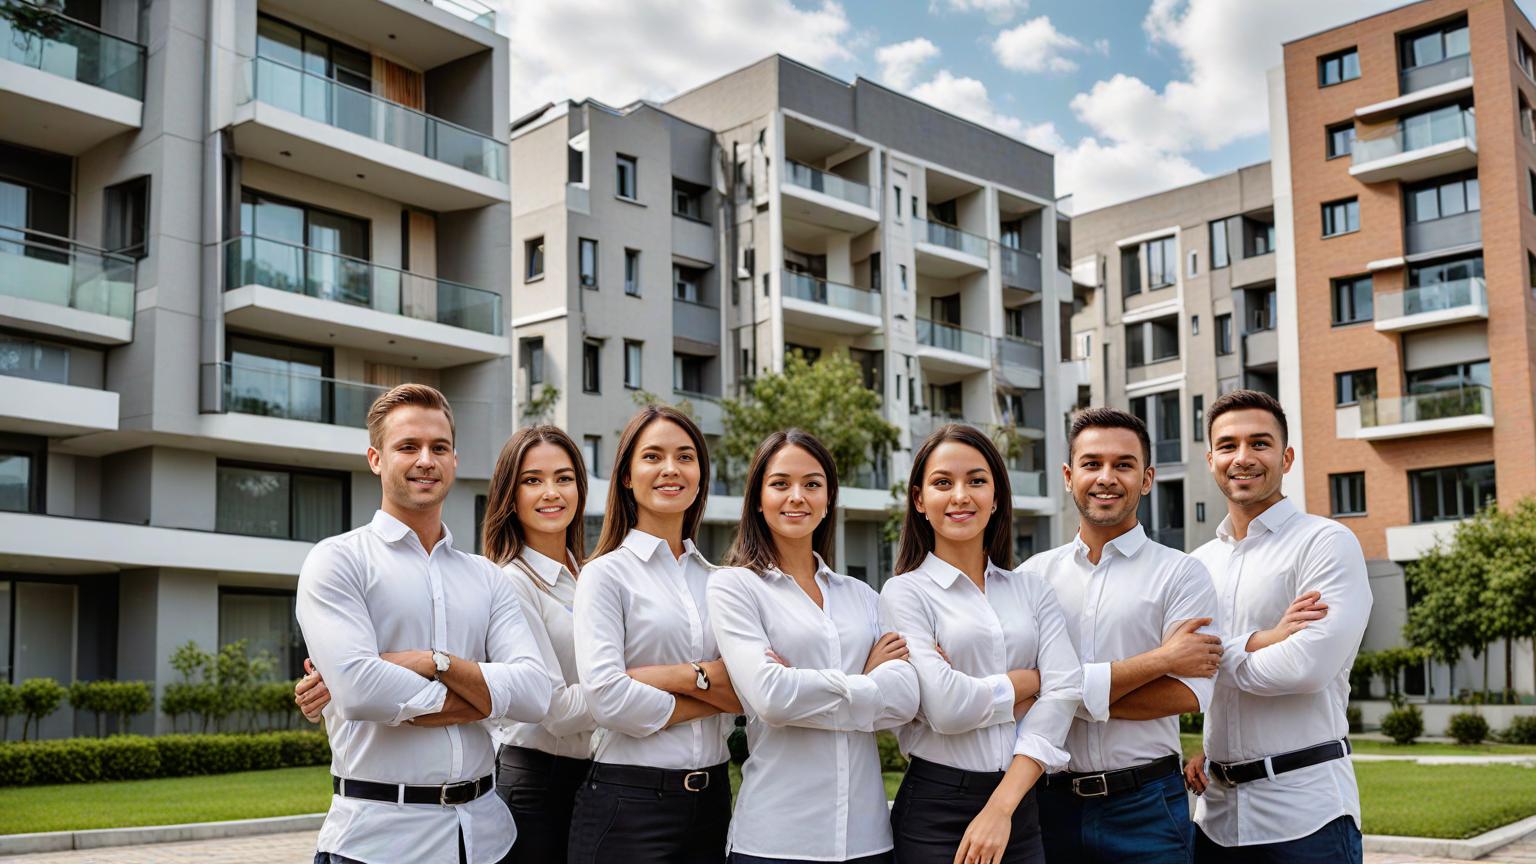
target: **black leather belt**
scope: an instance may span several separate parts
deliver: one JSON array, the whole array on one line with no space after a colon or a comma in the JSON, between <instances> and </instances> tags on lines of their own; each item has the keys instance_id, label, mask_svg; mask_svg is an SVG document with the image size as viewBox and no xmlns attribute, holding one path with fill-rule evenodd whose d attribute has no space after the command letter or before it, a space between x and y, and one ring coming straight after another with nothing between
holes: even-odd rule
<instances>
[{"instance_id":1,"label":"black leather belt","mask_svg":"<svg viewBox=\"0 0 1536 864\"><path fill-rule=\"evenodd\" d=\"M989 772L969 771L936 763L917 757L912 757L905 772L921 779L950 786L961 791L982 791L990 793L1001 781L1004 775L1003 771Z\"/></svg>"},{"instance_id":2,"label":"black leather belt","mask_svg":"<svg viewBox=\"0 0 1536 864\"><path fill-rule=\"evenodd\" d=\"M589 781L653 790L660 792L681 792L698 793L713 787L729 790L729 774L726 762L700 770L669 769L641 766L594 762L589 775Z\"/></svg>"},{"instance_id":3,"label":"black leather belt","mask_svg":"<svg viewBox=\"0 0 1536 864\"><path fill-rule=\"evenodd\" d=\"M471 802L490 792L494 787L493 775L487 775L476 780L436 785L417 785L384 783L340 778L333 775L333 793L346 797L394 803L433 804L444 806L454 806Z\"/></svg>"},{"instance_id":4,"label":"black leather belt","mask_svg":"<svg viewBox=\"0 0 1536 864\"><path fill-rule=\"evenodd\" d=\"M1207 775L1229 787L1268 777L1271 771L1276 775L1346 757L1353 751L1348 738L1341 741L1332 741L1266 758L1240 763L1220 763L1208 760L1205 764Z\"/></svg>"},{"instance_id":5,"label":"black leather belt","mask_svg":"<svg viewBox=\"0 0 1536 864\"><path fill-rule=\"evenodd\" d=\"M1136 790L1142 786L1167 776L1181 774L1181 763L1179 755L1168 755L1152 762L1129 768L1103 772L1059 772L1045 776L1046 788L1064 788L1081 798L1097 798Z\"/></svg>"}]
</instances>

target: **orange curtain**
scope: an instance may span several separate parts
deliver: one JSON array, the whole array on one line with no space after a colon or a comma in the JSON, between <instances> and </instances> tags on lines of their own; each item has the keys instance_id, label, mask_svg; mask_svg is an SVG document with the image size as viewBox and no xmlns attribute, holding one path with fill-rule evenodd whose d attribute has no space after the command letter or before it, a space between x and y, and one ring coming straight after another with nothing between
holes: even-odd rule
<instances>
[{"instance_id":1,"label":"orange curtain","mask_svg":"<svg viewBox=\"0 0 1536 864\"><path fill-rule=\"evenodd\" d=\"M384 98L417 110L424 110L424 87L422 73L402 66L377 55L373 55L373 77L376 94Z\"/></svg>"}]
</instances>

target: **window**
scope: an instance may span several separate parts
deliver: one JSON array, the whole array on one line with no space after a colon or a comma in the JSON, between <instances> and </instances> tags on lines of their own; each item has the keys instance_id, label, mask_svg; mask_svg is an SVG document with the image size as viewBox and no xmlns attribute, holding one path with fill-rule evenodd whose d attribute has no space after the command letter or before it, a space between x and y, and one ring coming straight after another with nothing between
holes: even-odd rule
<instances>
[{"instance_id":1,"label":"window","mask_svg":"<svg viewBox=\"0 0 1536 864\"><path fill-rule=\"evenodd\" d=\"M1409 472L1413 522L1419 523L1469 518L1494 500L1496 490L1494 462L1438 468Z\"/></svg>"},{"instance_id":2,"label":"window","mask_svg":"<svg viewBox=\"0 0 1536 864\"><path fill-rule=\"evenodd\" d=\"M1470 174L1446 178L1438 178L1427 183L1404 188L1405 220L1409 223L1420 223L1480 210L1480 190L1477 176Z\"/></svg>"},{"instance_id":3,"label":"window","mask_svg":"<svg viewBox=\"0 0 1536 864\"><path fill-rule=\"evenodd\" d=\"M292 591L220 587L218 595L218 644L224 645L243 640L251 657L265 653L274 659L277 674L290 678L302 677L304 655L302 634L298 630L294 611L296 594Z\"/></svg>"},{"instance_id":4,"label":"window","mask_svg":"<svg viewBox=\"0 0 1536 864\"><path fill-rule=\"evenodd\" d=\"M1527 278L1528 286L1534 295L1536 295L1536 254L1527 251Z\"/></svg>"},{"instance_id":5,"label":"window","mask_svg":"<svg viewBox=\"0 0 1536 864\"><path fill-rule=\"evenodd\" d=\"M1195 502L1195 521L1201 523L1206 522L1206 513L1205 502Z\"/></svg>"},{"instance_id":6,"label":"window","mask_svg":"<svg viewBox=\"0 0 1536 864\"><path fill-rule=\"evenodd\" d=\"M244 188L240 206L240 231L259 239L242 240L240 280L357 305L373 305L373 274L365 267L350 265L332 253L366 261L370 258L370 220L274 197ZM307 254L294 247L309 247L315 251Z\"/></svg>"},{"instance_id":7,"label":"window","mask_svg":"<svg viewBox=\"0 0 1536 864\"><path fill-rule=\"evenodd\" d=\"M1126 366L1131 367L1139 367L1146 364L1146 352L1145 348L1146 332L1144 324L1133 324L1126 327L1125 335L1126 341Z\"/></svg>"},{"instance_id":8,"label":"window","mask_svg":"<svg viewBox=\"0 0 1536 864\"><path fill-rule=\"evenodd\" d=\"M703 190L699 187L674 178L673 185L673 213L678 216L698 221L703 221Z\"/></svg>"},{"instance_id":9,"label":"window","mask_svg":"<svg viewBox=\"0 0 1536 864\"><path fill-rule=\"evenodd\" d=\"M882 292L883 279L882 254L879 252L872 252L869 257L869 270L870 290L877 293Z\"/></svg>"},{"instance_id":10,"label":"window","mask_svg":"<svg viewBox=\"0 0 1536 864\"><path fill-rule=\"evenodd\" d=\"M1216 334L1216 354L1221 355L1228 355L1233 353L1232 317L1230 313L1215 316Z\"/></svg>"},{"instance_id":11,"label":"window","mask_svg":"<svg viewBox=\"0 0 1536 864\"><path fill-rule=\"evenodd\" d=\"M1148 289L1155 289L1175 284L1176 277L1175 238L1169 237L1151 241L1145 244L1148 267Z\"/></svg>"},{"instance_id":12,"label":"window","mask_svg":"<svg viewBox=\"0 0 1536 864\"><path fill-rule=\"evenodd\" d=\"M1467 55L1470 51L1469 34L1466 20L1462 18L1402 36L1399 40L1399 56L1401 69L1405 71L1441 62L1455 57Z\"/></svg>"},{"instance_id":13,"label":"window","mask_svg":"<svg viewBox=\"0 0 1536 864\"><path fill-rule=\"evenodd\" d=\"M1354 198L1324 204L1322 210L1324 237L1334 236L1359 230L1359 219L1358 200Z\"/></svg>"},{"instance_id":14,"label":"window","mask_svg":"<svg viewBox=\"0 0 1536 864\"><path fill-rule=\"evenodd\" d=\"M1266 331L1275 328L1277 292L1272 288L1249 290L1245 292L1245 300L1249 317L1247 333Z\"/></svg>"},{"instance_id":15,"label":"window","mask_svg":"<svg viewBox=\"0 0 1536 864\"><path fill-rule=\"evenodd\" d=\"M1533 55L1532 50L1523 37L1517 36L1517 63L1528 78L1536 82L1536 55Z\"/></svg>"},{"instance_id":16,"label":"window","mask_svg":"<svg viewBox=\"0 0 1536 864\"><path fill-rule=\"evenodd\" d=\"M1190 323L1191 335L1199 335L1199 329L1200 319L1198 315L1192 315L1190 318Z\"/></svg>"},{"instance_id":17,"label":"window","mask_svg":"<svg viewBox=\"0 0 1536 864\"><path fill-rule=\"evenodd\" d=\"M1365 483L1363 471L1329 475L1331 516L1357 516L1366 514Z\"/></svg>"},{"instance_id":18,"label":"window","mask_svg":"<svg viewBox=\"0 0 1536 864\"><path fill-rule=\"evenodd\" d=\"M1335 326L1373 320L1373 280L1371 276L1360 276L1332 280L1332 322Z\"/></svg>"},{"instance_id":19,"label":"window","mask_svg":"<svg viewBox=\"0 0 1536 864\"><path fill-rule=\"evenodd\" d=\"M619 154L616 158L616 193L618 197L634 201L638 200L637 191L637 161L635 157Z\"/></svg>"},{"instance_id":20,"label":"window","mask_svg":"<svg viewBox=\"0 0 1536 864\"><path fill-rule=\"evenodd\" d=\"M1193 395L1192 400L1192 440L1199 442L1205 440L1205 418L1204 399L1203 395Z\"/></svg>"},{"instance_id":21,"label":"window","mask_svg":"<svg viewBox=\"0 0 1536 864\"><path fill-rule=\"evenodd\" d=\"M704 274L701 269L673 264L674 299L697 304L701 303L701 286Z\"/></svg>"},{"instance_id":22,"label":"window","mask_svg":"<svg viewBox=\"0 0 1536 864\"><path fill-rule=\"evenodd\" d=\"M1360 77L1360 66L1357 48L1351 48L1321 57L1318 62L1319 87L1327 87Z\"/></svg>"},{"instance_id":23,"label":"window","mask_svg":"<svg viewBox=\"0 0 1536 864\"><path fill-rule=\"evenodd\" d=\"M587 393L601 393L601 386L600 366L601 358L601 342L589 339L583 342L583 362L582 373L583 391Z\"/></svg>"},{"instance_id":24,"label":"window","mask_svg":"<svg viewBox=\"0 0 1536 864\"><path fill-rule=\"evenodd\" d=\"M587 435L582 438L582 456L589 474L593 477L600 477L601 455L601 436Z\"/></svg>"},{"instance_id":25,"label":"window","mask_svg":"<svg viewBox=\"0 0 1536 864\"><path fill-rule=\"evenodd\" d=\"M342 532L346 517L349 475L343 474L226 462L220 461L217 467L216 503L216 531L227 533L313 542Z\"/></svg>"},{"instance_id":26,"label":"window","mask_svg":"<svg viewBox=\"0 0 1536 864\"><path fill-rule=\"evenodd\" d=\"M586 151L568 143L567 154L567 183L580 185L586 183Z\"/></svg>"},{"instance_id":27,"label":"window","mask_svg":"<svg viewBox=\"0 0 1536 864\"><path fill-rule=\"evenodd\" d=\"M1120 256L1123 294L1127 297L1141 293L1142 288L1139 251L1136 246L1121 249Z\"/></svg>"},{"instance_id":28,"label":"window","mask_svg":"<svg viewBox=\"0 0 1536 864\"><path fill-rule=\"evenodd\" d=\"M1352 152L1356 136L1355 124L1351 121L1326 128L1326 158L1330 160L1350 155Z\"/></svg>"},{"instance_id":29,"label":"window","mask_svg":"<svg viewBox=\"0 0 1536 864\"><path fill-rule=\"evenodd\" d=\"M537 396L545 380L544 359L544 346L542 338L528 338L521 341L521 365L526 376L527 384L525 398L532 400Z\"/></svg>"},{"instance_id":30,"label":"window","mask_svg":"<svg viewBox=\"0 0 1536 864\"><path fill-rule=\"evenodd\" d=\"M225 409L233 412L325 423L339 422L361 425L366 405L353 405L345 392L339 393L331 381L333 366L331 349L231 333L227 335L225 359L228 363L225 396ZM335 411L338 406L346 416L338 418Z\"/></svg>"},{"instance_id":31,"label":"window","mask_svg":"<svg viewBox=\"0 0 1536 864\"><path fill-rule=\"evenodd\" d=\"M680 393L701 394L705 391L704 381L707 362L707 357L674 353L673 372L673 390Z\"/></svg>"},{"instance_id":32,"label":"window","mask_svg":"<svg viewBox=\"0 0 1536 864\"><path fill-rule=\"evenodd\" d=\"M579 282L582 287L596 289L598 285L598 241L582 237L579 241Z\"/></svg>"},{"instance_id":33,"label":"window","mask_svg":"<svg viewBox=\"0 0 1536 864\"><path fill-rule=\"evenodd\" d=\"M1214 220L1210 224L1211 266L1212 270L1228 267L1231 261L1229 244L1230 236L1230 228L1233 218Z\"/></svg>"},{"instance_id":34,"label":"window","mask_svg":"<svg viewBox=\"0 0 1536 864\"><path fill-rule=\"evenodd\" d=\"M640 251L632 249L625 249L625 277L624 290L627 295L640 297Z\"/></svg>"},{"instance_id":35,"label":"window","mask_svg":"<svg viewBox=\"0 0 1536 864\"><path fill-rule=\"evenodd\" d=\"M47 458L46 438L24 435L0 433L0 511L40 513L44 511L44 484ZM0 655L7 649L0 643Z\"/></svg>"},{"instance_id":36,"label":"window","mask_svg":"<svg viewBox=\"0 0 1536 864\"><path fill-rule=\"evenodd\" d=\"M1483 258L1480 254L1466 257L1419 265L1411 265L1408 272L1408 285L1410 289L1439 289L1432 291L1413 291L1405 297L1404 314L1410 314L1478 302L1477 293L1484 277Z\"/></svg>"},{"instance_id":37,"label":"window","mask_svg":"<svg viewBox=\"0 0 1536 864\"><path fill-rule=\"evenodd\" d=\"M1187 257L1187 276L1194 277L1198 275L1198 254L1196 250L1189 250Z\"/></svg>"},{"instance_id":38,"label":"window","mask_svg":"<svg viewBox=\"0 0 1536 864\"><path fill-rule=\"evenodd\" d=\"M1274 251L1275 241L1275 227L1273 223L1251 218L1244 218L1242 224L1244 240L1244 256L1250 258L1270 254Z\"/></svg>"},{"instance_id":39,"label":"window","mask_svg":"<svg viewBox=\"0 0 1536 864\"><path fill-rule=\"evenodd\" d=\"M1127 366L1139 366L1177 358L1179 354L1178 316L1170 316L1126 326L1127 354Z\"/></svg>"},{"instance_id":40,"label":"window","mask_svg":"<svg viewBox=\"0 0 1536 864\"><path fill-rule=\"evenodd\" d=\"M63 346L0 332L0 375L63 384L69 384L69 368L70 350Z\"/></svg>"},{"instance_id":41,"label":"window","mask_svg":"<svg viewBox=\"0 0 1536 864\"><path fill-rule=\"evenodd\" d=\"M105 245L108 250L140 259L147 255L147 226L149 214L149 179L146 175L105 189L106 222L104 235Z\"/></svg>"},{"instance_id":42,"label":"window","mask_svg":"<svg viewBox=\"0 0 1536 864\"><path fill-rule=\"evenodd\" d=\"M1342 407L1356 404L1363 399L1372 400L1377 396L1376 369L1365 369L1335 373L1335 385L1336 407Z\"/></svg>"},{"instance_id":43,"label":"window","mask_svg":"<svg viewBox=\"0 0 1536 864\"><path fill-rule=\"evenodd\" d=\"M544 238L542 236L525 241L525 282L540 279L544 276Z\"/></svg>"},{"instance_id":44,"label":"window","mask_svg":"<svg viewBox=\"0 0 1536 864\"><path fill-rule=\"evenodd\" d=\"M894 221L899 224L903 221L903 200L904 202L903 190L900 185L893 186L894 192L893 198L894 204Z\"/></svg>"},{"instance_id":45,"label":"window","mask_svg":"<svg viewBox=\"0 0 1536 864\"><path fill-rule=\"evenodd\" d=\"M908 288L907 267L905 264L898 264L899 286L902 292L906 292Z\"/></svg>"},{"instance_id":46,"label":"window","mask_svg":"<svg viewBox=\"0 0 1536 864\"><path fill-rule=\"evenodd\" d=\"M1429 394L1491 386L1491 363L1487 360L1482 360L1423 369L1412 370L1406 373L1405 386L1408 394ZM1442 407L1426 401L1417 407L1421 419L1432 419L1427 416L1438 408L1459 412L1468 407L1467 400L1458 399Z\"/></svg>"},{"instance_id":47,"label":"window","mask_svg":"<svg viewBox=\"0 0 1536 864\"><path fill-rule=\"evenodd\" d=\"M1528 143L1536 144L1536 114L1522 91L1518 96L1518 109L1521 133Z\"/></svg>"},{"instance_id":48,"label":"window","mask_svg":"<svg viewBox=\"0 0 1536 864\"><path fill-rule=\"evenodd\" d=\"M624 344L624 383L626 388L633 389L642 389L642 342L626 340Z\"/></svg>"}]
</instances>

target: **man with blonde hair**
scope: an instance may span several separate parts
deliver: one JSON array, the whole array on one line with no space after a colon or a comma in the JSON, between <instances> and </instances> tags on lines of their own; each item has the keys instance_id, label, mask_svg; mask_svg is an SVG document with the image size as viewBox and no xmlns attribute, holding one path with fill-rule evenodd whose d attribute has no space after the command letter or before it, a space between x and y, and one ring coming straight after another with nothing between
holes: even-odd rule
<instances>
[{"instance_id":1,"label":"man with blonde hair","mask_svg":"<svg viewBox=\"0 0 1536 864\"><path fill-rule=\"evenodd\" d=\"M516 833L509 811L493 791L494 748L483 718L536 722L545 716L552 686L509 580L484 558L454 549L441 512L456 471L452 409L439 391L421 384L404 384L379 397L368 412L368 463L382 483L382 506L367 525L317 543L301 567L296 612L309 651L332 696L325 714L332 751L333 801L317 842L316 864L419 862L426 864L493 864L508 852Z\"/></svg>"}]
</instances>

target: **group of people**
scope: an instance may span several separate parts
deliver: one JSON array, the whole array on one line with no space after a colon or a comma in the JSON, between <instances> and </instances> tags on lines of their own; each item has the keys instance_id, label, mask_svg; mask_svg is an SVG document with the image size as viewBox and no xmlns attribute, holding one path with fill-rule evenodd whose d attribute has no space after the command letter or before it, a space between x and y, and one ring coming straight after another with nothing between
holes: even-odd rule
<instances>
[{"instance_id":1,"label":"group of people","mask_svg":"<svg viewBox=\"0 0 1536 864\"><path fill-rule=\"evenodd\" d=\"M600 535L592 556L583 556L588 472L576 443L553 425L522 428L503 446L489 487L481 557L456 548L441 513L456 470L452 408L436 389L408 383L380 397L368 414L370 468L381 478L383 505L369 524L315 545L300 574L296 612L313 664L295 694L307 718L324 718L333 751L333 804L318 838L317 864L410 862L584 864L772 864L808 861L868 864L1015 864L1019 862L1360 862L1359 802L1347 741L1348 673L1372 604L1362 552L1351 531L1298 509L1280 490L1293 459L1285 412L1271 396L1242 389L1215 400L1206 415L1209 472L1230 504L1213 540L1189 555L1151 540L1136 515L1154 480L1147 429L1134 415L1100 407L1072 420L1062 480L1082 517L1075 539L1014 566L1010 477L996 445L976 427L947 424L915 447L895 568L881 591L831 569L839 480L836 462L816 437L794 428L767 436L748 467L740 526L723 564L709 563L694 544L711 480L705 437L687 415L662 404L640 408L620 435ZM887 802L875 732L891 729L909 762L893 804ZM749 751L733 807L726 740L743 714ZM1204 711L1205 753L1182 763L1178 716Z\"/></svg>"}]
</instances>

